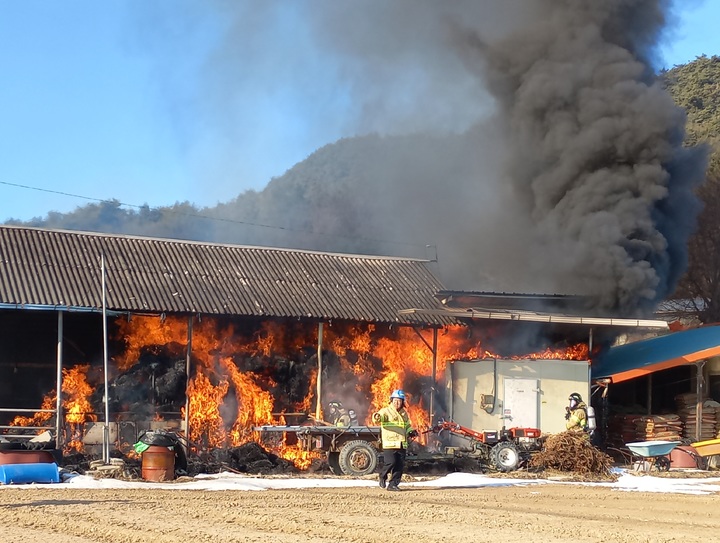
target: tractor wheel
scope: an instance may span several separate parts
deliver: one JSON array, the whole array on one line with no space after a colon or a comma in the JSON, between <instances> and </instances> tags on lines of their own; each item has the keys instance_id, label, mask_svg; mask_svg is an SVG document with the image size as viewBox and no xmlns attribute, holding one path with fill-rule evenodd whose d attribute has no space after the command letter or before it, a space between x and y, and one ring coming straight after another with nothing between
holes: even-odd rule
<instances>
[{"instance_id":1,"label":"tractor wheel","mask_svg":"<svg viewBox=\"0 0 720 543\"><path fill-rule=\"evenodd\" d=\"M658 471L669 471L671 464L671 460L667 457L657 457L655 460L655 465Z\"/></svg>"},{"instance_id":2,"label":"tractor wheel","mask_svg":"<svg viewBox=\"0 0 720 543\"><path fill-rule=\"evenodd\" d=\"M329 468L331 473L335 475L342 475L342 471L340 467L339 458L340 452L327 452L327 460Z\"/></svg>"},{"instance_id":3,"label":"tractor wheel","mask_svg":"<svg viewBox=\"0 0 720 543\"><path fill-rule=\"evenodd\" d=\"M510 442L499 442L490 450L490 459L495 468L502 472L507 472L514 471L518 466L520 457L516 446Z\"/></svg>"},{"instance_id":4,"label":"tractor wheel","mask_svg":"<svg viewBox=\"0 0 720 543\"><path fill-rule=\"evenodd\" d=\"M377 451L369 442L362 440L354 440L346 443L339 452L339 466L344 474L354 476L362 476L370 474L374 472L378 463L378 455Z\"/></svg>"}]
</instances>

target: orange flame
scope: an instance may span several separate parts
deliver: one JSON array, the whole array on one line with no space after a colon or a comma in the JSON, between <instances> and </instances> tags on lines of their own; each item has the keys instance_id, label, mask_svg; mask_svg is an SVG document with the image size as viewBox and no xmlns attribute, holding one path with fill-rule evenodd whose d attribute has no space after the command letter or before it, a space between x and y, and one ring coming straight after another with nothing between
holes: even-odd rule
<instances>
[{"instance_id":1,"label":"orange flame","mask_svg":"<svg viewBox=\"0 0 720 543\"><path fill-rule=\"evenodd\" d=\"M119 350L112 359L119 370L126 371L138 362L144 352L160 356L185 357L191 340L191 374L187 382L188 432L190 440L202 447L236 446L257 438L253 426L286 422L288 413L313 413L318 402L316 390L319 364L317 358L317 329L315 324L288 320L231 322L205 317L190 324L186 318L133 316L130 320L119 318L114 322ZM440 381L449 361L509 357L500 356L471 334L476 330L460 326L447 327L437 333L437 355L434 361L432 351L433 331L373 324L336 322L325 325L322 356L323 403L336 399L355 409L362 423L369 424L373 412L387 404L391 391L400 387L409 395L408 410L416 428L421 429L430 425L427 401L434 371ZM89 400L92 390L86 381L88 365L63 371L64 410L67 422L73 425L95 420ZM551 349L509 358L587 360L588 346L579 344L565 349ZM315 456L284 442L275 452L306 468ZM33 417L16 419L18 425L39 425L50 418L51 414L40 413ZM44 403L51 410L55 399L51 394Z\"/></svg>"},{"instance_id":2,"label":"orange flame","mask_svg":"<svg viewBox=\"0 0 720 543\"><path fill-rule=\"evenodd\" d=\"M82 424L86 422L97 421L97 417L92 411L92 406L88 398L91 394L93 389L87 381L87 373L90 368L89 364L68 369L62 369L62 390L64 397L62 404L65 420L69 425L70 434L65 445L65 452L78 451L83 450L82 437ZM32 417L17 417L9 424L15 426L37 426L44 425L53 417L53 413L39 412ZM43 398L41 409L46 410L54 409L56 404L56 391L54 390Z\"/></svg>"}]
</instances>

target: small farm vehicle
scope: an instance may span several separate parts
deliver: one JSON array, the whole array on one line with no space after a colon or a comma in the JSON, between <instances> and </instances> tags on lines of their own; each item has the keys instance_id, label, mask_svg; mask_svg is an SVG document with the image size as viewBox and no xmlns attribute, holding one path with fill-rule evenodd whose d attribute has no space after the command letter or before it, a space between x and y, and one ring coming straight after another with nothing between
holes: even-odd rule
<instances>
[{"instance_id":1,"label":"small farm vehicle","mask_svg":"<svg viewBox=\"0 0 720 543\"><path fill-rule=\"evenodd\" d=\"M406 459L408 464L427 462L451 462L460 458L477 460L479 464L505 472L516 470L523 458L541 448L540 430L528 428L512 428L508 430L477 432L453 422L441 420L437 425L423 432L436 434L438 443L432 448L411 444ZM381 448L380 439L380 426L350 426L342 427L326 425L311 426L260 426L254 428L262 435L279 432L296 434L299 448L308 451L324 451L327 455L328 464L332 473L339 475L364 476L376 471ZM450 436L465 438L462 446L445 446L442 441L450 441Z\"/></svg>"},{"instance_id":2,"label":"small farm vehicle","mask_svg":"<svg viewBox=\"0 0 720 543\"><path fill-rule=\"evenodd\" d=\"M253 429L261 433L261 439L265 434L278 432L296 434L299 449L307 451L323 451L327 453L328 466L333 474L340 475L364 476L374 472L378 465L378 455L380 448L380 426L349 426L343 427L328 425L314 425L312 426L258 426Z\"/></svg>"},{"instance_id":3,"label":"small farm vehicle","mask_svg":"<svg viewBox=\"0 0 720 543\"><path fill-rule=\"evenodd\" d=\"M464 438L467 444L459 447L444 447L446 454L474 458L484 464L503 472L513 471L533 452L539 451L542 447L541 436L541 430L534 428L512 428L499 431L485 431L479 432L450 421L440 420L438 424L426 431L436 433L441 440L444 435L449 435Z\"/></svg>"}]
</instances>

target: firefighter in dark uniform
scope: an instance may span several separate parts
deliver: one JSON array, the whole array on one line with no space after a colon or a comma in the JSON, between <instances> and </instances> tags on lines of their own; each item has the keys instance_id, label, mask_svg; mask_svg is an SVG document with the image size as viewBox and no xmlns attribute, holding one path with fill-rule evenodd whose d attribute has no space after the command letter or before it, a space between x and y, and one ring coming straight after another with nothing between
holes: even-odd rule
<instances>
[{"instance_id":1,"label":"firefighter in dark uniform","mask_svg":"<svg viewBox=\"0 0 720 543\"><path fill-rule=\"evenodd\" d=\"M337 401L332 401L328 406L328 420L334 425L342 427L350 426L352 422L350 414L343 406L341 402Z\"/></svg>"}]
</instances>

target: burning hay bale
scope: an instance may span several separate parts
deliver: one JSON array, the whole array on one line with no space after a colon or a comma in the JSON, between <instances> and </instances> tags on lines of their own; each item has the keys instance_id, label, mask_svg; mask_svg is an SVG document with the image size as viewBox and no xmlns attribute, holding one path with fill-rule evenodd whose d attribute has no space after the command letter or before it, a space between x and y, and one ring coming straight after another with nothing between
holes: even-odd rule
<instances>
[{"instance_id":1,"label":"burning hay bale","mask_svg":"<svg viewBox=\"0 0 720 543\"><path fill-rule=\"evenodd\" d=\"M152 417L161 406L164 411L179 411L184 405L184 399L187 377L185 370L186 361L173 353L181 348L172 343L164 346L156 346L141 353L136 363L110 381L110 411L131 413L137 416ZM98 411L102 411L104 390L98 387L91 396L91 403Z\"/></svg>"},{"instance_id":2,"label":"burning hay bale","mask_svg":"<svg viewBox=\"0 0 720 543\"><path fill-rule=\"evenodd\" d=\"M542 469L552 469L565 472L571 472L583 474L609 475L612 464L612 458L592 445L586 435L569 432L550 435L545 441L543 449L532 457L529 463L529 468Z\"/></svg>"}]
</instances>

